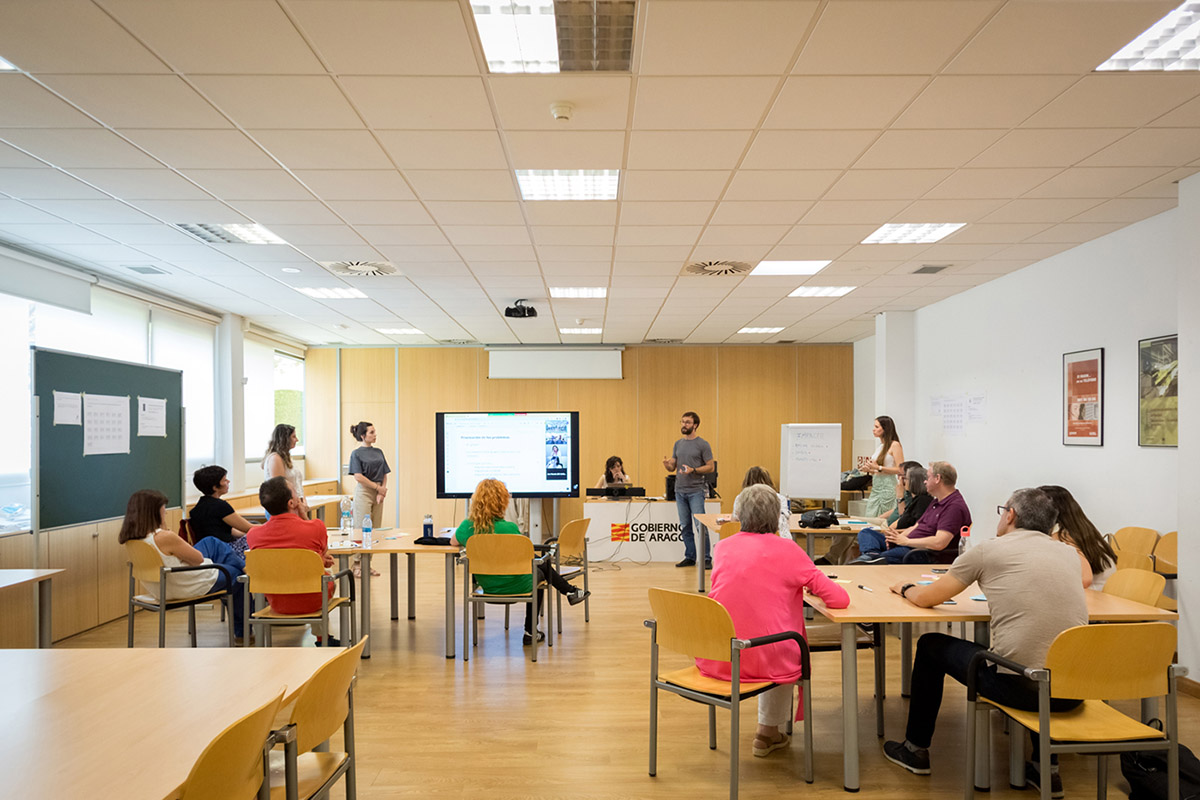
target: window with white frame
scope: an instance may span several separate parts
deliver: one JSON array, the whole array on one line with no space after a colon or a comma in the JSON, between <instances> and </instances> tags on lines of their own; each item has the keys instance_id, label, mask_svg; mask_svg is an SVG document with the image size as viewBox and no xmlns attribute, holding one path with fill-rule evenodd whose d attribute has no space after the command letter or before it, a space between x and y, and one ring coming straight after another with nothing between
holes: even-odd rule
<instances>
[{"instance_id":1,"label":"window with white frame","mask_svg":"<svg viewBox=\"0 0 1200 800\"><path fill-rule=\"evenodd\" d=\"M300 441L292 453L293 458L304 456L303 409L304 359L278 351L271 343L248 336L245 340L244 355L244 377L245 455L247 462L254 463L261 461L275 426L282 423L294 426Z\"/></svg>"}]
</instances>

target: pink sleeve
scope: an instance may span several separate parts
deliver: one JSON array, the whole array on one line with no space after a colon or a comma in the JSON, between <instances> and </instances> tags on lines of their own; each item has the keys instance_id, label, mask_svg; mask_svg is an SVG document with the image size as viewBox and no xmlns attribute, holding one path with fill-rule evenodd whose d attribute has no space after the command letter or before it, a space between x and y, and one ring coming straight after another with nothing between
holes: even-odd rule
<instances>
[{"instance_id":1,"label":"pink sleeve","mask_svg":"<svg viewBox=\"0 0 1200 800\"><path fill-rule=\"evenodd\" d=\"M848 607L850 601L848 593L844 588L827 577L820 569L815 566L805 553L801 549L800 554L803 565L800 572L800 583L812 594L824 601L827 607L840 609Z\"/></svg>"}]
</instances>

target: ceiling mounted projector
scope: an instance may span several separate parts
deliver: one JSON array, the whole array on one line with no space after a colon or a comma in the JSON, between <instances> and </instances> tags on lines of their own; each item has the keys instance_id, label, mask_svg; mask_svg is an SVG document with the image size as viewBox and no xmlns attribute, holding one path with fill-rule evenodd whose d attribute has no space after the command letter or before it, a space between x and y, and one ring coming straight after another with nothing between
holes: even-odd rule
<instances>
[{"instance_id":1,"label":"ceiling mounted projector","mask_svg":"<svg viewBox=\"0 0 1200 800\"><path fill-rule=\"evenodd\" d=\"M539 315L534 307L524 305L525 299L518 299L513 306L505 308L505 316L509 318L535 318Z\"/></svg>"}]
</instances>

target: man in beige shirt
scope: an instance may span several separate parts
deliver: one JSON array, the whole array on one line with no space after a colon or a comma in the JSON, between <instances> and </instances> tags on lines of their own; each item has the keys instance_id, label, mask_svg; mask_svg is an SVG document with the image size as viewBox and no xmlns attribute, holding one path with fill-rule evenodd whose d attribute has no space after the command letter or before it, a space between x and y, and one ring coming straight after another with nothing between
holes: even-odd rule
<instances>
[{"instance_id":1,"label":"man in beige shirt","mask_svg":"<svg viewBox=\"0 0 1200 800\"><path fill-rule=\"evenodd\" d=\"M948 574L927 587L900 582L891 589L917 606L928 608L943 603L977 582L988 601L991 614L991 651L1028 667L1041 668L1052 640L1063 630L1089 622L1078 558L1073 548L1049 537L1057 516L1052 500L1038 489L1019 489L998 510L997 538L973 547L955 561ZM971 656L983 649L979 644L932 632L920 638L914 663L906 740L885 742L884 757L916 774L930 774L929 749L942 699L944 678L948 675L965 684ZM1028 678L992 664L979 669L977 684L980 695L1018 709L1036 711L1038 707L1037 684ZM1038 788L1040 779L1035 764L1026 763L1026 783ZM1067 710L1078 705L1079 700L1052 700L1052 711ZM1052 797L1063 797L1056 764L1051 779Z\"/></svg>"}]
</instances>

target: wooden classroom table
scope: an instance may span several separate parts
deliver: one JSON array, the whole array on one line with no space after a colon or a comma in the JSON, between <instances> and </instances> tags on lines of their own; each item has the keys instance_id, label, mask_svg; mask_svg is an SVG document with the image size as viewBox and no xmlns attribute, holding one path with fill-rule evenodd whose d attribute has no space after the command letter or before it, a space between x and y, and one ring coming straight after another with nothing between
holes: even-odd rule
<instances>
[{"instance_id":1,"label":"wooden classroom table","mask_svg":"<svg viewBox=\"0 0 1200 800\"><path fill-rule=\"evenodd\" d=\"M418 554L442 554L445 562L445 654L448 659L455 658L454 590L455 586L454 568L456 559L463 549L456 544L445 546L415 544L416 535L403 533L388 529L373 532L374 543L371 549L361 548L361 533L342 535L338 529L329 529L330 553L339 559L340 569L346 569L351 556L362 555L359 604L362 636L370 633L371 609L370 596L371 588L370 561L372 555L388 555L390 559L391 619L398 620L398 556L403 553L407 558L407 619L415 619L415 598L416 578L415 559ZM367 641L362 657L369 658L371 642ZM348 548L345 543L354 543Z\"/></svg>"},{"instance_id":2,"label":"wooden classroom table","mask_svg":"<svg viewBox=\"0 0 1200 800\"><path fill-rule=\"evenodd\" d=\"M5 796L31 798L174 798L193 765L210 741L236 720L265 703L286 686L286 705L319 668L343 652L336 648L246 648L62 649L0 650L0 715L6 721L0 730L0 768L4 772Z\"/></svg>"},{"instance_id":3,"label":"wooden classroom table","mask_svg":"<svg viewBox=\"0 0 1200 800\"><path fill-rule=\"evenodd\" d=\"M2 569L0 573L0 590L37 583L37 608L36 612L37 640L39 648L50 648L52 644L51 625L51 577L66 571L62 569Z\"/></svg>"},{"instance_id":4,"label":"wooden classroom table","mask_svg":"<svg viewBox=\"0 0 1200 800\"><path fill-rule=\"evenodd\" d=\"M975 583L954 597L956 604L921 608L892 593L889 588L896 583L936 579L931 570L945 565L928 564L924 565L842 565L822 568L827 575L834 575L850 596L850 605L844 609L829 609L819 597L807 596L805 601L831 621L840 624L842 629L842 659L844 788L852 793L859 790L859 778L856 623L900 623L902 628L902 693L906 692L911 669L911 623L976 622L975 641L987 647L990 612L987 602L970 599L982 593ZM1179 614L1088 589L1086 596L1090 622L1168 621L1177 619ZM990 729L985 715L977 721L976 787L989 788L988 760L990 752Z\"/></svg>"},{"instance_id":5,"label":"wooden classroom table","mask_svg":"<svg viewBox=\"0 0 1200 800\"><path fill-rule=\"evenodd\" d=\"M326 520L326 510L329 506L339 504L344 495L313 495L305 497L311 511L315 511L317 519ZM266 519L266 511L261 505L257 505L234 510L248 521L254 522Z\"/></svg>"}]
</instances>

